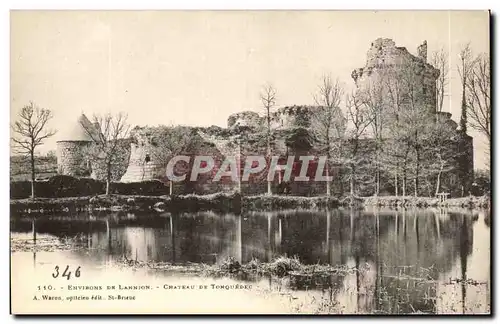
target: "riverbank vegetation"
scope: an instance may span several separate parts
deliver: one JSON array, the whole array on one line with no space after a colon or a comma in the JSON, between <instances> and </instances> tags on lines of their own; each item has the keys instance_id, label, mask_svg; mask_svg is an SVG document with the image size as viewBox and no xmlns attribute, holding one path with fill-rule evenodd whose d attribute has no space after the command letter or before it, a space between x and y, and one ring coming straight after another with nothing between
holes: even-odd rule
<instances>
[{"instance_id":1,"label":"riverbank vegetation","mask_svg":"<svg viewBox=\"0 0 500 324\"><path fill-rule=\"evenodd\" d=\"M212 278L231 278L243 282L256 282L267 277L272 283L266 291L269 294L275 292L288 295L290 299L295 301L293 310L297 313L330 314L357 313L384 314L430 314L439 313L435 300L439 298L438 285L466 289L485 289L487 282L451 277L444 281L435 276L434 265L428 268L416 265L391 266L384 264L379 264L379 269L375 269L367 263L361 262L355 266L320 264L304 264L296 257L279 256L269 262L264 262L254 259L247 263L240 264L234 257L229 257L216 264L211 265L192 263L184 265L174 265L167 263L134 261L123 257L119 264L126 268L138 269L142 268L151 271L193 275ZM347 294L357 298L358 302L353 305L356 309L346 309L347 304L338 297ZM452 298L447 301L459 309L464 309L463 301L459 298ZM376 283L366 280L374 270L377 274ZM345 281L350 275L354 281L352 287L345 286ZM467 307L482 309L478 305L472 304ZM367 284L371 289L367 290Z\"/></svg>"},{"instance_id":2,"label":"riverbank vegetation","mask_svg":"<svg viewBox=\"0 0 500 324\"><path fill-rule=\"evenodd\" d=\"M188 273L195 275L213 277L224 277L247 278L269 276L281 278L288 276L292 276L301 278L330 275L343 275L357 271L367 270L362 267L358 269L344 265L340 265L334 266L326 264L304 264L296 257L279 256L269 262L263 262L257 259L253 259L249 262L245 263L240 263L233 257L228 257L215 264L196 263L178 264L173 264L166 262L161 262L151 261L147 262L130 259L124 256L117 262L122 266L129 267L135 269L143 268L148 269L165 272Z\"/></svg>"},{"instance_id":3,"label":"riverbank vegetation","mask_svg":"<svg viewBox=\"0 0 500 324\"><path fill-rule=\"evenodd\" d=\"M456 198L452 198L441 201L437 198L427 197L418 197L408 196L404 197L388 196L381 196L379 197L369 197L361 198L362 205L366 206L387 207L419 207L423 208L432 207L449 207L472 208L486 208L490 206L490 196L479 196L481 197L472 196Z\"/></svg>"},{"instance_id":4,"label":"riverbank vegetation","mask_svg":"<svg viewBox=\"0 0 500 324\"><path fill-rule=\"evenodd\" d=\"M37 213L46 214L64 212L72 213L88 211L124 211L161 212L165 211L184 212L210 211L238 213L249 210L256 211L296 209L328 209L340 207L354 207L358 208L369 207L408 208L414 207L419 208L440 207L479 208L490 208L490 196L453 198L442 201L436 198L407 196L407 197L386 196L374 197L346 197L340 199L330 197L272 196L263 195L257 196L242 196L235 192L206 195L177 195L170 196L166 195L158 196L134 195L106 195L75 197L12 199L10 203L11 214Z\"/></svg>"},{"instance_id":5,"label":"riverbank vegetation","mask_svg":"<svg viewBox=\"0 0 500 324\"><path fill-rule=\"evenodd\" d=\"M59 212L100 211L149 211L153 212L174 211L181 211L190 212L203 211L236 212L240 210L241 206L241 198L238 194L232 193L220 193L211 195L157 196L121 195L106 195L75 197L22 199L12 200L10 204L11 213L48 213Z\"/></svg>"}]
</instances>

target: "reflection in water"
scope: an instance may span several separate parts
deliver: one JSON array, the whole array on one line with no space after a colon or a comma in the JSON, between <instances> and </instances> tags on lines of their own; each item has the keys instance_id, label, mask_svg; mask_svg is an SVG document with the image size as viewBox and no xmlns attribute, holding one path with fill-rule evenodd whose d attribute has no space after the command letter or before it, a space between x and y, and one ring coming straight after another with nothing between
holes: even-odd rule
<instances>
[{"instance_id":1,"label":"reflection in water","mask_svg":"<svg viewBox=\"0 0 500 324\"><path fill-rule=\"evenodd\" d=\"M269 261L280 255L296 256L305 264L327 264L346 267L349 271L319 278L292 278L289 284L293 289L319 291L328 287L328 298L336 303L346 313L371 313L375 312L400 313L422 312L441 313L464 313L489 311L489 212L482 211L474 217L472 212L437 209L415 210L349 210L337 209L321 212L313 211L253 212L242 215L227 214L221 215L209 212L153 215L114 214L101 217L90 217L86 215L76 218L56 217L35 220L11 219L11 232L32 232L34 243L38 234L48 234L58 237L79 237L94 263L125 258L139 261L157 261L181 264L189 262L214 264L231 256L243 264L254 259ZM36 253L32 259L36 265ZM461 306L457 310L457 299Z\"/></svg>"}]
</instances>

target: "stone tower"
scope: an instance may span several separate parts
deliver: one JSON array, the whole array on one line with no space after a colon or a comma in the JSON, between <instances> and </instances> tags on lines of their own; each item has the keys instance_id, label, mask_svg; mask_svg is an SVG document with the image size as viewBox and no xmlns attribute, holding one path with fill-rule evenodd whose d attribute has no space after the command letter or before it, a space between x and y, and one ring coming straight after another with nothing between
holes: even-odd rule
<instances>
[{"instance_id":1,"label":"stone tower","mask_svg":"<svg viewBox=\"0 0 500 324\"><path fill-rule=\"evenodd\" d=\"M427 63L427 42L425 41L417 48L418 56L412 55L405 47L398 47L392 39L380 38L372 42L370 48L367 53L367 59L365 67L356 69L352 72L352 76L358 88L363 91L369 91L370 88L381 87L381 97L388 98L388 78L392 78L401 82L405 80L412 83L412 87L417 91L414 95L414 99L417 105L423 108L430 113L436 113L436 80L440 74L439 70ZM404 88L404 84L399 84L400 89Z\"/></svg>"},{"instance_id":2,"label":"stone tower","mask_svg":"<svg viewBox=\"0 0 500 324\"><path fill-rule=\"evenodd\" d=\"M125 174L121 178L120 182L138 182L156 179L162 176L165 176L165 170L161 170L155 160L153 139L150 135L148 129L136 128L131 133L132 142L130 145L130 156Z\"/></svg>"},{"instance_id":3,"label":"stone tower","mask_svg":"<svg viewBox=\"0 0 500 324\"><path fill-rule=\"evenodd\" d=\"M452 170L448 176L456 183L451 188L462 187L451 194L455 196L468 194L472 183L473 175L473 144L472 137L458 131L456 122L451 119L452 115L448 112L437 112L436 107L437 96L436 81L439 76L440 71L427 62L427 42L425 41L417 47L417 55L413 55L405 47L398 47L392 39L380 38L372 42L367 54L366 66L354 70L351 75L355 82L358 90L362 96L371 96L367 99L374 100L381 105L382 112L380 118L384 120L393 120L397 115L394 108L402 110L416 108L419 114L427 113L434 118L438 118L456 132L456 136L450 140L450 147L457 153ZM388 131L389 123L381 123L387 126L381 130L383 134ZM397 93L397 108L395 104L395 93Z\"/></svg>"},{"instance_id":4,"label":"stone tower","mask_svg":"<svg viewBox=\"0 0 500 324\"><path fill-rule=\"evenodd\" d=\"M89 162L86 158L85 153L86 148L90 147L93 141L92 136L98 136L98 130L88 119L83 113L70 126L65 133L59 135L59 139L57 142L57 148L56 152L58 173L62 175L79 176L89 176L91 171Z\"/></svg>"}]
</instances>

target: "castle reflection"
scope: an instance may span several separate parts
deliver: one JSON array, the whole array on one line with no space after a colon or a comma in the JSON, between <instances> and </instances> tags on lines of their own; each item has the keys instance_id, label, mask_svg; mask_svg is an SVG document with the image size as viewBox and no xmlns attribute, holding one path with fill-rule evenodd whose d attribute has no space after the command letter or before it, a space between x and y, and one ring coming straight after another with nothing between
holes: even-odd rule
<instances>
[{"instance_id":1,"label":"castle reflection","mask_svg":"<svg viewBox=\"0 0 500 324\"><path fill-rule=\"evenodd\" d=\"M140 261L157 261L181 264L189 262L212 264L231 256L243 264L254 259L270 261L278 255L297 256L304 264L326 264L342 266L352 271L332 274L321 278L291 277L288 285L297 290L329 289L331 296L346 312L371 313L376 309L391 313L430 312L470 312L489 304L489 291L490 231L487 211L446 210L442 209L408 210L354 210L337 209L328 211L301 211L253 212L241 215L228 214L222 215L209 212L153 215L120 213L97 215L82 215L78 217L56 216L45 219L15 219L11 219L11 231L48 234L58 237L75 237L86 246L85 250L96 262L125 257ZM488 283L486 286L464 284L471 280ZM461 309L457 310L457 299L461 301ZM462 284L452 284L451 279ZM453 295L455 302L448 302Z\"/></svg>"}]
</instances>

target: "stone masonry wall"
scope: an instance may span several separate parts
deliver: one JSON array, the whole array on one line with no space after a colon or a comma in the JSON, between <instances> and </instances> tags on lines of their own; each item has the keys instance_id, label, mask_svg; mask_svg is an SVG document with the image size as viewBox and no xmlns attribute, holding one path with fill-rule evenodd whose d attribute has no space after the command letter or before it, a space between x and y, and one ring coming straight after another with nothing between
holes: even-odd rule
<instances>
[{"instance_id":1,"label":"stone masonry wall","mask_svg":"<svg viewBox=\"0 0 500 324\"><path fill-rule=\"evenodd\" d=\"M389 96L387 88L387 84L390 82L389 78L393 78L395 81L401 81L405 78L412 78L413 87L418 93L416 97L417 103L426 109L430 113L436 113L436 80L439 75L439 71L431 65L427 63L427 46L426 41L418 47L418 56L412 55L405 47L397 47L393 40L379 38L372 43L370 48L367 53L367 58L366 65L362 68L355 69L351 74L358 88L365 92L374 87L381 87L382 97L386 98Z\"/></svg>"},{"instance_id":2,"label":"stone masonry wall","mask_svg":"<svg viewBox=\"0 0 500 324\"><path fill-rule=\"evenodd\" d=\"M255 127L255 128L260 126L262 121L261 118L258 113L250 111L242 111L244 112L240 112L232 114L228 117L227 123L229 128L235 126L242 126Z\"/></svg>"},{"instance_id":3,"label":"stone masonry wall","mask_svg":"<svg viewBox=\"0 0 500 324\"><path fill-rule=\"evenodd\" d=\"M130 157L128 165L125 174L121 178L120 182L136 182L150 180L154 179L158 177L160 172L158 166L152 159L153 159L150 147L136 144L132 142L130 149Z\"/></svg>"},{"instance_id":4,"label":"stone masonry wall","mask_svg":"<svg viewBox=\"0 0 500 324\"><path fill-rule=\"evenodd\" d=\"M58 141L56 153L57 160L58 174L79 177L91 177L98 180L106 180L106 169L104 165L100 165L97 161L91 162L85 152L91 147L92 143L87 141ZM130 147L129 142L120 143L120 149L113 162L111 181L119 181L123 174L124 174L127 167L130 153Z\"/></svg>"},{"instance_id":5,"label":"stone masonry wall","mask_svg":"<svg viewBox=\"0 0 500 324\"><path fill-rule=\"evenodd\" d=\"M57 144L57 148L56 153L57 161L58 173L62 175L79 176L90 176L90 171L88 162L85 156L85 149L89 147L90 142L82 141L58 141Z\"/></svg>"},{"instance_id":6,"label":"stone masonry wall","mask_svg":"<svg viewBox=\"0 0 500 324\"><path fill-rule=\"evenodd\" d=\"M130 145L130 157L128 160L128 165L125 173L121 178L120 182L136 182L156 179L157 178L162 175L159 166L154 159L153 148L150 139L139 131L130 135L135 139Z\"/></svg>"},{"instance_id":7,"label":"stone masonry wall","mask_svg":"<svg viewBox=\"0 0 500 324\"><path fill-rule=\"evenodd\" d=\"M118 144L117 150L112 162L111 171L111 181L115 182L120 180L125 173L128 165L131 151L130 148L130 140L121 140ZM104 181L107 177L107 169L105 165L101 164L97 161L91 164L92 173L91 177L98 180Z\"/></svg>"},{"instance_id":8,"label":"stone masonry wall","mask_svg":"<svg viewBox=\"0 0 500 324\"><path fill-rule=\"evenodd\" d=\"M311 110L315 107L307 106L301 106L297 105L295 106L288 106L277 109L271 113L271 128L276 129L287 129L297 127L309 127L309 117ZM227 124L229 128L236 126L236 125L257 128L266 124L266 116L250 111L245 111L229 115Z\"/></svg>"}]
</instances>

